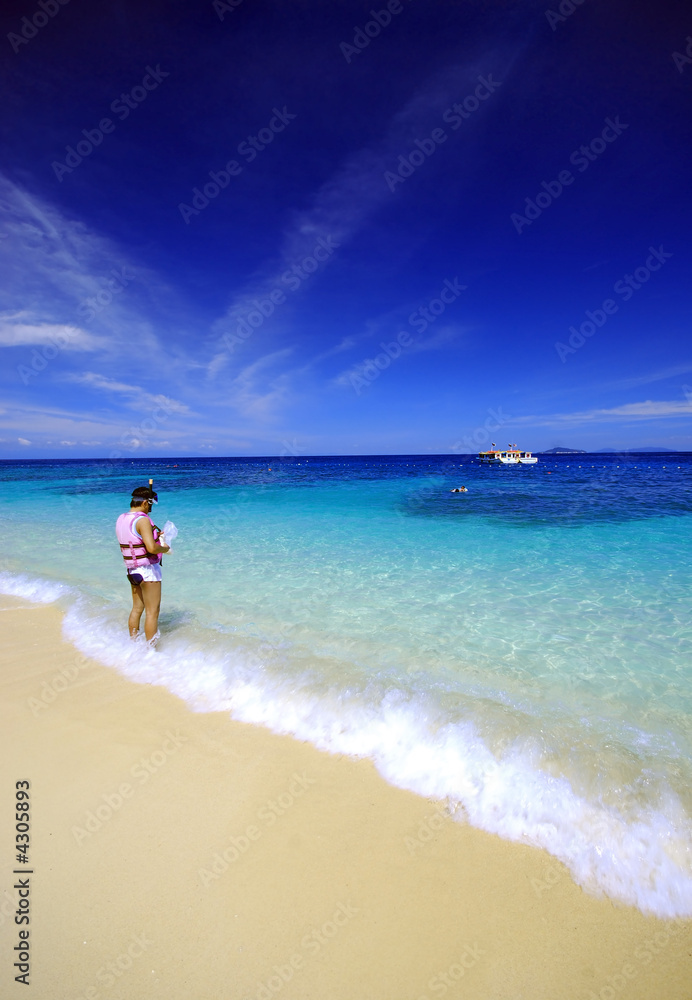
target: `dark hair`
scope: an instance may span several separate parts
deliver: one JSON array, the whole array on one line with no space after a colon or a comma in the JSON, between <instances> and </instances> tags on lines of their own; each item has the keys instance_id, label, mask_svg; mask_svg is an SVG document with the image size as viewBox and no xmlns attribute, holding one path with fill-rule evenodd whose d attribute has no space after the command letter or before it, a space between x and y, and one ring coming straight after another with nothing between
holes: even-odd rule
<instances>
[{"instance_id":1,"label":"dark hair","mask_svg":"<svg viewBox=\"0 0 692 1000\"><path fill-rule=\"evenodd\" d=\"M150 487L139 487L132 491L132 497L130 505L131 507L139 506L143 501L151 499L157 500L158 498L156 492Z\"/></svg>"}]
</instances>

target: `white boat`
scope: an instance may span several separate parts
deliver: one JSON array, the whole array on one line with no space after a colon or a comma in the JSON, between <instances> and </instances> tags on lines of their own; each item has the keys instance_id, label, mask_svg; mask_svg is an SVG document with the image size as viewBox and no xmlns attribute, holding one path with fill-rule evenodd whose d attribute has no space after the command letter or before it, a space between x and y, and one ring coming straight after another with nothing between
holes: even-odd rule
<instances>
[{"instance_id":1,"label":"white boat","mask_svg":"<svg viewBox=\"0 0 692 1000\"><path fill-rule=\"evenodd\" d=\"M536 464L538 460L531 452L518 450L516 444L508 445L507 449L496 449L494 442L490 450L482 451L478 455L478 459L481 464L488 465L499 465Z\"/></svg>"}]
</instances>

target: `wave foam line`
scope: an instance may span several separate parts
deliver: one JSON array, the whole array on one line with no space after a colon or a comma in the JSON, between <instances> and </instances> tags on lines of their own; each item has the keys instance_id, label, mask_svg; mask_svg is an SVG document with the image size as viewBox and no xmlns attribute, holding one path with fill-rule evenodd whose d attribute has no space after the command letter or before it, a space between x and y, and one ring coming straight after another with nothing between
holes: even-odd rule
<instances>
[{"instance_id":1,"label":"wave foam line","mask_svg":"<svg viewBox=\"0 0 692 1000\"><path fill-rule=\"evenodd\" d=\"M79 598L70 605L63 623L64 634L81 652L115 669L136 682L163 685L197 711L228 711L233 718L308 741L321 750L372 759L387 782L433 800L444 801L472 825L510 840L543 848L565 864L578 884L594 894L605 895L661 918L692 917L692 823L673 791L654 805L637 803L624 789L622 807L619 811L576 795L567 779L547 775L527 751L517 747L497 760L480 737L472 721L445 725L432 701L392 691L372 704L335 691L317 694L309 690L307 679L302 690L271 673L256 654L203 649L188 640L169 638L162 649L152 651L142 642L132 643L112 612L97 613ZM25 577L8 592L6 574L0 574L0 590L44 602L55 600L71 589L43 582L35 585Z\"/></svg>"},{"instance_id":2,"label":"wave foam line","mask_svg":"<svg viewBox=\"0 0 692 1000\"><path fill-rule=\"evenodd\" d=\"M74 589L68 585L35 577L31 577L24 574L16 574L0 571L0 592L9 596L24 598L34 603L43 604L53 603L64 596L70 596L76 593Z\"/></svg>"},{"instance_id":3,"label":"wave foam line","mask_svg":"<svg viewBox=\"0 0 692 1000\"><path fill-rule=\"evenodd\" d=\"M88 616L76 604L65 617L65 635L84 653L105 663L137 681L164 685L196 711L228 710L233 718L308 741L321 750L371 759L388 782L433 800L446 800L452 811L459 810L472 825L510 840L544 848L568 867L575 881L588 891L620 901L662 918L692 917L692 823L673 791L655 807L635 805L624 796L629 815L576 795L567 780L544 773L524 750L516 749L497 760L482 741L472 722L434 726L436 708L423 698L410 699L395 690L373 705L334 693L318 695L281 680L264 669L256 654L224 654L203 650L186 641L170 639L163 650L149 650L140 643L132 644L110 615Z\"/></svg>"}]
</instances>

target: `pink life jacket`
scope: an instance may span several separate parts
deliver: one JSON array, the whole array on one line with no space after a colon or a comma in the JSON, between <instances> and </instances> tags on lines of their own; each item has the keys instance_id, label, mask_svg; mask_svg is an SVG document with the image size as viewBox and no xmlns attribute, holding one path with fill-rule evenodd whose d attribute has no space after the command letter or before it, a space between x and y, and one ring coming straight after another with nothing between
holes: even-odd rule
<instances>
[{"instance_id":1,"label":"pink life jacket","mask_svg":"<svg viewBox=\"0 0 692 1000\"><path fill-rule=\"evenodd\" d=\"M119 516L117 520L115 529L125 563L128 571L140 566L157 564L161 562L161 554L149 554L143 540L135 531L133 526L135 520L144 516L152 526L154 539L156 541L161 533L154 525L149 516L140 511L130 511Z\"/></svg>"}]
</instances>

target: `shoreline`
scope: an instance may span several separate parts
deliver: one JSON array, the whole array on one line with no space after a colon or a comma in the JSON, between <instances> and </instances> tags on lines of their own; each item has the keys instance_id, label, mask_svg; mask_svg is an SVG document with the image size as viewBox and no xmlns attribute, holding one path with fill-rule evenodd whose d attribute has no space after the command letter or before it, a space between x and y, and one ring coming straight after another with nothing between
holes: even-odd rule
<instances>
[{"instance_id":1,"label":"shoreline","mask_svg":"<svg viewBox=\"0 0 692 1000\"><path fill-rule=\"evenodd\" d=\"M425 997L530 998L634 997L690 1000L692 921L664 921L582 892L562 864L540 849L512 843L448 818L439 804L386 784L369 761L329 755L306 743L231 719L225 712L196 713L164 688L136 683L83 656L62 638L60 609L1 596L3 759L7 761L7 795L19 778L31 780L32 850L31 985L40 1000L69 991L70 1000L208 997L254 998L315 996L339 1000L421 1000ZM17 942L7 908L15 893L7 863L0 898L0 923L7 957ZM12 961L6 957L0 980L12 982Z\"/></svg>"}]
</instances>

